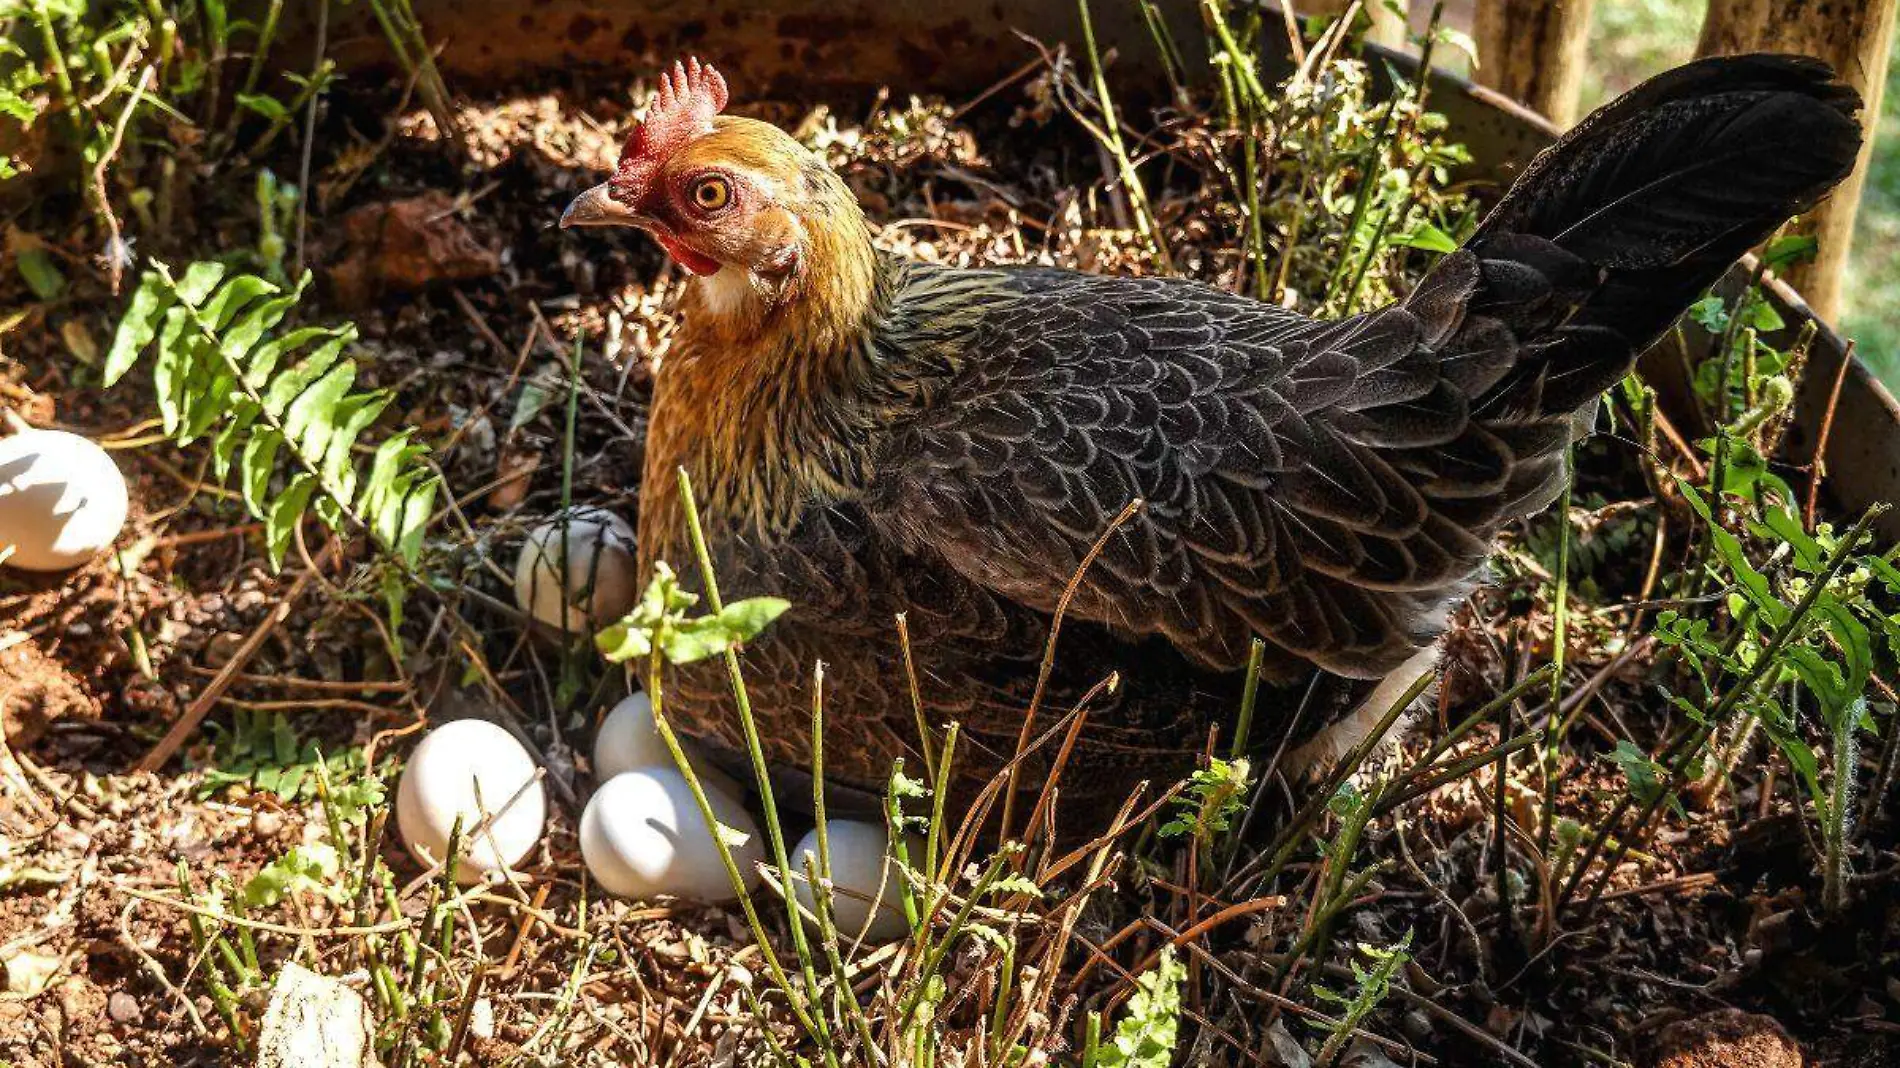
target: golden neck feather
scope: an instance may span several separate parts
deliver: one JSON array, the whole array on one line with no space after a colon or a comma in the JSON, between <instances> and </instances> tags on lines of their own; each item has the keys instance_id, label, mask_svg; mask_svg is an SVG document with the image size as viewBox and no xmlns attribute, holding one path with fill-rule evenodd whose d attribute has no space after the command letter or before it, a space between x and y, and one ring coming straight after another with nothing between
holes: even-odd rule
<instances>
[{"instance_id":1,"label":"golden neck feather","mask_svg":"<svg viewBox=\"0 0 1900 1068\"><path fill-rule=\"evenodd\" d=\"M640 526L643 559L678 556L684 537L675 474L682 465L691 473L703 514L715 535L722 529L763 535L788 519L812 495L838 491L833 450L822 445L848 410L856 388L871 372L868 338L888 297L884 262L875 250L862 212L841 181L827 172L814 199L799 216L805 231L799 271L776 288L734 265L694 282L681 301L682 331L658 372L650 424Z\"/></svg>"}]
</instances>

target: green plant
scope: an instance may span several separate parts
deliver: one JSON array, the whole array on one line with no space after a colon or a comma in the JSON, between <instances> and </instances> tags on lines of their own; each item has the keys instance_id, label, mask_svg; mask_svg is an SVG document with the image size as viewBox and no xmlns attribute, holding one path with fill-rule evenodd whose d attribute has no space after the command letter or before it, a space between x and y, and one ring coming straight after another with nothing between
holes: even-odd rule
<instances>
[{"instance_id":1,"label":"green plant","mask_svg":"<svg viewBox=\"0 0 1900 1068\"><path fill-rule=\"evenodd\" d=\"M1349 994L1315 983L1314 994L1320 999L1341 1006L1343 1010L1340 1017L1323 1025L1326 1037L1314 1063L1320 1068L1335 1064L1358 1028L1385 1000L1401 970L1411 959L1412 934L1408 931L1398 944L1386 947L1359 944L1359 953L1371 966L1352 960L1349 966L1357 988Z\"/></svg>"},{"instance_id":2,"label":"green plant","mask_svg":"<svg viewBox=\"0 0 1900 1068\"><path fill-rule=\"evenodd\" d=\"M245 908L271 907L299 893L313 893L326 897L338 891L332 884L340 870L341 858L335 849L326 843L295 846L263 868L243 885L242 897Z\"/></svg>"},{"instance_id":3,"label":"green plant","mask_svg":"<svg viewBox=\"0 0 1900 1068\"><path fill-rule=\"evenodd\" d=\"M200 792L206 796L236 784L272 794L286 804L315 801L320 798L319 766L329 782L329 800L346 822L358 825L383 799L382 779L366 767L364 751L354 746L326 759L313 741L300 737L281 712L238 708L228 729L213 724L214 744L211 763L205 769Z\"/></svg>"},{"instance_id":4,"label":"green plant","mask_svg":"<svg viewBox=\"0 0 1900 1068\"><path fill-rule=\"evenodd\" d=\"M688 617L686 613L701 598L681 588L674 570L660 560L641 601L629 615L602 631L596 638L597 647L610 662L623 663L659 655L674 665L689 664L721 654L758 635L791 605L781 598L759 597L729 603L706 615Z\"/></svg>"},{"instance_id":5,"label":"green plant","mask_svg":"<svg viewBox=\"0 0 1900 1068\"><path fill-rule=\"evenodd\" d=\"M1175 818L1160 827L1158 833L1164 837L1192 836L1204 846L1227 832L1234 818L1244 811L1251 778L1249 761L1245 757L1229 761L1212 757L1209 767L1195 771L1178 803Z\"/></svg>"},{"instance_id":6,"label":"green plant","mask_svg":"<svg viewBox=\"0 0 1900 1068\"><path fill-rule=\"evenodd\" d=\"M255 184L255 196L259 217L259 235L256 247L256 258L268 279L279 286L288 284L285 260L288 249L286 233L294 228L296 214L301 198L298 187L281 181L267 168L259 168Z\"/></svg>"},{"instance_id":7,"label":"green plant","mask_svg":"<svg viewBox=\"0 0 1900 1068\"><path fill-rule=\"evenodd\" d=\"M1135 979L1135 989L1110 1041L1105 1045L1091 1044L1085 1048L1082 1061L1084 1068L1165 1068L1172 1063L1177 1042L1181 1010L1181 987L1187 971L1170 947L1164 951L1156 967Z\"/></svg>"},{"instance_id":8,"label":"green plant","mask_svg":"<svg viewBox=\"0 0 1900 1068\"><path fill-rule=\"evenodd\" d=\"M823 672L814 671L812 767L819 833L817 862L797 871L791 867L737 648L786 610L784 602L765 598L725 603L719 596L689 479L682 472L680 486L689 534L698 559L708 614L688 615L697 598L681 590L672 569L659 565L640 607L596 639L604 654L632 665L643 662L657 730L686 780L719 849L741 909L758 945L769 987L756 996L756 1012L768 996L787 1006L809 1050L826 1064L935 1065L940 1056L985 1057L993 1064L1022 1065L1060 1042L1050 1007L1078 913L1102 883L1108 849L1095 853L1083 887L1042 916L1045 885L1078 859L1047 856L1037 865L1025 844L1006 841L980 861L971 855L993 793L968 813L946 814L946 795L958 749L959 725L950 723L929 760L932 782L915 779L894 767L885 812L893 843L892 871L912 933L900 966L879 984L869 1007L858 995L866 949L832 917L823 796ZM766 925L770 914L746 890L722 829L668 719L663 665L724 656L770 844L764 870L774 909L784 915L792 956L783 958ZM1167 983L1142 994L1140 1018L1158 1027L1177 992L1179 964L1169 966ZM973 956L987 961L979 994L950 983L950 968L963 973ZM803 1056L782 1048L768 1031L766 1044L777 1064L805 1063ZM803 909L789 889L801 877L814 883L813 907ZM969 1028L959 1033L950 1018L960 1014ZM1151 1039L1172 1044L1172 1030ZM922 841L922 857L913 848L912 834ZM961 1033L971 1046L956 1046Z\"/></svg>"},{"instance_id":9,"label":"green plant","mask_svg":"<svg viewBox=\"0 0 1900 1068\"><path fill-rule=\"evenodd\" d=\"M11 129L0 125L0 182L18 176L28 164L17 155L18 143L29 135L45 108L44 88L45 76L21 43L7 37L0 39L0 120L6 120ZM0 21L7 17L0 11Z\"/></svg>"},{"instance_id":10,"label":"green plant","mask_svg":"<svg viewBox=\"0 0 1900 1068\"><path fill-rule=\"evenodd\" d=\"M1274 24L1253 7L1201 0L1226 149L1212 179L1226 185L1238 213L1252 291L1261 298L1337 317L1389 302L1406 289L1408 248L1436 254L1452 251L1458 235L1476 223L1473 202L1451 187L1451 172L1471 159L1463 146L1446 140L1444 116L1428 111L1424 79L1409 84L1394 76L1397 93L1382 100L1369 64L1349 55L1364 24L1322 19L1309 23L1306 59L1288 79L1270 90L1259 74L1258 51ZM1468 49L1470 44L1440 25L1436 16L1417 41L1423 50L1420 70L1428 70L1441 42Z\"/></svg>"},{"instance_id":11,"label":"green plant","mask_svg":"<svg viewBox=\"0 0 1900 1068\"><path fill-rule=\"evenodd\" d=\"M223 264L200 261L176 280L165 265L157 262L143 277L119 325L103 371L107 386L119 381L148 350L163 430L181 445L210 438L214 471L221 479L236 471L244 505L266 525L266 543L272 563L280 565L307 510L332 528L361 530L408 567L416 563L439 485L424 459L428 450L406 428L380 442L365 464L354 453L359 440L393 399L386 390L354 391L357 367L344 353L355 337L354 326L277 329L310 284L308 274L290 291L252 274L227 278ZM288 473L281 489L272 490L281 459Z\"/></svg>"},{"instance_id":12,"label":"green plant","mask_svg":"<svg viewBox=\"0 0 1900 1068\"><path fill-rule=\"evenodd\" d=\"M1708 565L1720 571L1730 591L1726 599L1733 624L1729 637L1718 644L1706 623L1666 610L1657 618L1657 639L1675 650L1692 671L1702 693L1671 699L1715 740L1716 773L1726 775L1758 725L1788 760L1812 805L1821 836L1825 907L1836 911L1847 904L1847 865L1860 734L1875 727L1865 695L1871 683L1874 655L1871 624L1892 639L1900 630L1900 617L1887 614L1869 594L1876 575L1892 594L1900 594L1900 574L1882 556L1858 556L1865 524L1840 537L1825 523L1811 533L1803 528L1788 487L1763 467L1730 472L1748 485L1731 487L1746 536L1777 546L1770 557L1785 563L1774 575L1754 564L1741 535L1727 529L1702 493L1685 483L1681 488L1690 505L1708 525L1715 557ZM1802 729L1799 694L1807 697L1832 757L1826 772ZM1723 676L1743 680L1717 697ZM1759 491L1752 507L1745 500L1749 490Z\"/></svg>"}]
</instances>

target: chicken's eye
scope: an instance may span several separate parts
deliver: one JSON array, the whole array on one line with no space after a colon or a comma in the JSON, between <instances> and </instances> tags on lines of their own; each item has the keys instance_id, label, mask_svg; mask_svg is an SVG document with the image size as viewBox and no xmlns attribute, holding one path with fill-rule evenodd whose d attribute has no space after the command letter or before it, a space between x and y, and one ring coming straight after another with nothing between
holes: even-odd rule
<instances>
[{"instance_id":1,"label":"chicken's eye","mask_svg":"<svg viewBox=\"0 0 1900 1068\"><path fill-rule=\"evenodd\" d=\"M707 212L717 211L727 206L733 197L730 185L725 178L717 176L709 176L698 181L692 188L691 197L696 207Z\"/></svg>"}]
</instances>

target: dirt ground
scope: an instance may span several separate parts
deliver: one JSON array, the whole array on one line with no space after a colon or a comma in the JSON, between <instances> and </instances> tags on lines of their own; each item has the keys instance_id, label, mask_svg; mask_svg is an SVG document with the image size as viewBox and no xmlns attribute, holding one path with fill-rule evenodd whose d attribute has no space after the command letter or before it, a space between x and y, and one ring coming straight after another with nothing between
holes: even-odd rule
<instances>
[{"instance_id":1,"label":"dirt ground","mask_svg":"<svg viewBox=\"0 0 1900 1068\"><path fill-rule=\"evenodd\" d=\"M230 1064L229 1032L203 984L188 913L168 903L183 876L202 895L222 877L232 886L323 830L306 799L223 779L239 750L240 716L280 717L323 751L399 755L420 725L471 713L515 717L545 752L556 802L551 835L526 866L533 909L481 907L470 914L493 966L484 979L492 1017L467 1047L480 1063L508 1064L579 975L574 1056L652 1064L727 1064L757 1036L742 995L751 938L731 909L583 901L572 798L585 793L590 719L616 695L614 674L580 669L523 635L506 578L523 524L559 507L566 389L560 369L576 335L588 338L572 468L575 497L635 517L651 364L662 361L672 327L664 309L683 278L638 236L565 236L553 227L563 203L610 167L625 114L623 86L467 104L468 158L455 160L422 113L382 127L390 101L368 95L329 112L313 181L307 254L319 272L321 316L349 315L362 327L365 376L398 395L390 419L429 436L453 496L430 551L437 582L471 591L452 605L484 640L479 661L498 687L478 685L446 600L415 599L392 657L370 569L347 557L272 622L292 580L267 567L255 525L205 475L205 454L155 441L147 397L130 383L103 393L61 339L68 322L103 343L121 303L103 295L45 309L39 322L4 336L0 401L37 425L71 426L107 443L133 487L133 517L116 553L69 575L36 578L0 571L0 711L9 751L0 764L0 941L10 992L0 996L0 1064ZM1413 932L1405 994L1374 1019L1393 1063L1665 1064L1661 1032L1676 1022L1730 1006L1773 1017L1817 1064L1855 1068L1900 1063L1900 860L1889 815L1866 838L1861 907L1820 927L1804 828L1783 792L1763 796L1766 762L1632 852L1597 909L1542 949L1497 894L1538 895L1535 868L1498 864L1491 819L1498 783L1488 768L1409 807L1370 846L1386 865L1348 921L1352 939L1385 945ZM788 126L824 130L890 248L952 263L1043 261L1112 271L1129 266L1130 235L1101 224L1068 175L1100 176L1092 145L1039 124L1031 100L1008 94L968 116L894 100L754 109ZM1535 574L1506 570L1473 601L1449 639L1443 710L1473 708L1551 641L1548 607ZM1647 656L1624 656L1589 631L1572 644L1572 677L1605 676L1577 734L1589 769L1567 781L1564 809L1580 819L1605 809L1622 785L1602 755L1622 737L1659 738L1668 709L1646 684ZM131 770L258 627L264 642L184 752L153 774ZM266 955L299 954L349 972L341 906L311 900ZM154 255L253 240L254 208L227 212L209 180L195 211ZM1584 450L1582 489L1601 513L1647 494L1628 451L1601 441ZM1240 973L1285 920L1269 912L1209 939ZM1116 909L1132 914L1165 897L1169 872L1128 874ZM1606 607L1635 593L1627 574L1588 593ZM1214 1032L1245 1011L1239 997L1203 1009ZM420 871L389 836L381 850L400 880ZM1085 935L1103 938L1124 921L1112 912L1087 917ZM325 534L312 524L290 570L318 554ZM887 116L902 112L927 133L897 139ZM1193 1055L1246 1063L1216 1038ZM1530 805L1523 784L1506 783L1501 803ZM1203 274L1216 275L1231 250L1210 248Z\"/></svg>"}]
</instances>

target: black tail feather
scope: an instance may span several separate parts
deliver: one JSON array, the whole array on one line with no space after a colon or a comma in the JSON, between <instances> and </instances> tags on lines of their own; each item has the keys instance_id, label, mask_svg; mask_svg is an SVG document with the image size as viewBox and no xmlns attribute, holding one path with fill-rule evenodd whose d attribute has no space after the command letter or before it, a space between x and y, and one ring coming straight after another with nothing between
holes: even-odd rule
<instances>
[{"instance_id":1,"label":"black tail feather","mask_svg":"<svg viewBox=\"0 0 1900 1068\"><path fill-rule=\"evenodd\" d=\"M1482 331L1494 347L1496 326L1503 325L1520 346L1516 365L1473 403L1473 411L1500 417L1552 417L1584 408L1745 252L1770 236L1787 219L1812 207L1852 170L1861 146L1860 97L1819 60L1785 54L1703 59L1657 77L1590 116L1533 162L1458 255L1449 256L1409 304L1430 322L1432 310L1460 305L1467 310L1456 324L1443 322L1443 355L1456 359Z\"/></svg>"}]
</instances>

